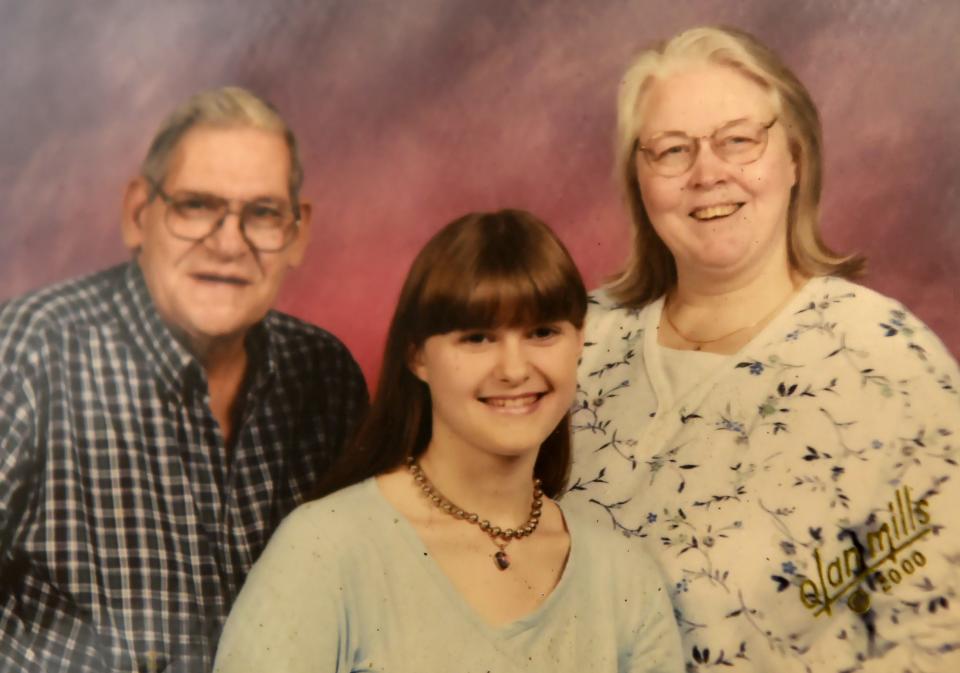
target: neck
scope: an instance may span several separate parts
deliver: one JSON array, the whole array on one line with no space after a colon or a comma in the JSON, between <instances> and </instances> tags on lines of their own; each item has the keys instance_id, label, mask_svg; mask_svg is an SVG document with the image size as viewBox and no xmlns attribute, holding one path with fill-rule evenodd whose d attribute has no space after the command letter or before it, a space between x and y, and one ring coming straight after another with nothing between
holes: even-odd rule
<instances>
[{"instance_id":1,"label":"neck","mask_svg":"<svg viewBox=\"0 0 960 673\"><path fill-rule=\"evenodd\" d=\"M422 469L438 491L461 508L471 511L501 527L513 527L524 523L529 516L533 492L533 470L536 457L536 452L516 457L506 457L470 454L435 437L419 460Z\"/></svg>"},{"instance_id":2,"label":"neck","mask_svg":"<svg viewBox=\"0 0 960 673\"><path fill-rule=\"evenodd\" d=\"M734 274L718 274L678 268L678 284L668 297L665 313L671 333L675 332L676 336L666 336L661 330L661 343L672 347L688 347L692 344L701 344L696 348L721 353L732 353L746 343L773 318L803 281L801 276L790 268L784 248L782 255L773 256L762 265Z\"/></svg>"},{"instance_id":3,"label":"neck","mask_svg":"<svg viewBox=\"0 0 960 673\"><path fill-rule=\"evenodd\" d=\"M782 298L795 288L799 276L789 266L785 244L779 252L758 265L733 272L715 272L679 267L677 286L672 294L673 302L687 306L711 309L721 309L727 306L736 306L739 310L756 303L762 303L765 298Z\"/></svg>"},{"instance_id":4,"label":"neck","mask_svg":"<svg viewBox=\"0 0 960 673\"><path fill-rule=\"evenodd\" d=\"M211 411L218 422L228 447L232 445L235 430L234 423L238 409L238 398L246 375L248 360L244 335L231 338L207 339L201 342L192 339L188 341L188 347L198 360L205 371L210 399Z\"/></svg>"},{"instance_id":5,"label":"neck","mask_svg":"<svg viewBox=\"0 0 960 673\"><path fill-rule=\"evenodd\" d=\"M224 338L212 339L188 339L188 345L189 349L199 361L209 377L222 375L229 371L234 371L238 368L242 370L245 369L247 358L245 335Z\"/></svg>"}]
</instances>

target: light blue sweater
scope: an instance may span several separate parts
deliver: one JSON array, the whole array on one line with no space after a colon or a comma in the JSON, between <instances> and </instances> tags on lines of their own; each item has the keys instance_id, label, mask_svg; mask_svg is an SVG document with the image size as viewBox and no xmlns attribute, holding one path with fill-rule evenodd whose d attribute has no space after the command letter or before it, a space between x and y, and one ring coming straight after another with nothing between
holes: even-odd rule
<instances>
[{"instance_id":1,"label":"light blue sweater","mask_svg":"<svg viewBox=\"0 0 960 673\"><path fill-rule=\"evenodd\" d=\"M215 665L215 672L323 673L365 671L392 673L468 673L569 672L573 673L682 672L678 633L668 596L655 565L639 547L579 515L563 510L572 542L568 562L554 591L533 613L504 627L491 627L470 608L436 564L408 521L383 498L375 481L371 479L296 509L283 523L252 570L225 626Z\"/></svg>"}]
</instances>

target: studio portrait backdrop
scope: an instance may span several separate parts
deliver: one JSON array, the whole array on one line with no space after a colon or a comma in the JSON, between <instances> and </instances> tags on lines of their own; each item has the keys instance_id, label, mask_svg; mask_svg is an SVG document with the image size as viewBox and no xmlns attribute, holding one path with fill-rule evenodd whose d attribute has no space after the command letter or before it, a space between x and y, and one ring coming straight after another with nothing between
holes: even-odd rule
<instances>
[{"instance_id":1,"label":"studio portrait backdrop","mask_svg":"<svg viewBox=\"0 0 960 673\"><path fill-rule=\"evenodd\" d=\"M306 172L303 194L315 204L312 240L305 261L286 285L278 307L333 331L350 347L373 384L387 324L403 278L415 253L440 226L465 212L513 207L531 210L550 224L567 244L591 288L621 267L629 241L629 221L613 176L614 101L619 79L633 53L692 24L727 24L750 32L775 49L808 86L821 111L825 142L824 237L838 251L864 253L869 263L865 284L902 301L937 332L955 356L960 356L960 240L956 213L960 210L960 63L954 34L960 23L960 3L948 1L710 0L459 0L173 1L161 3L98 0L82 2L0 0L0 222L0 301L47 284L119 263L128 257L120 239L120 201L126 181L136 174L152 133L175 104L197 90L228 84L245 86L275 103L299 136Z\"/></svg>"}]
</instances>

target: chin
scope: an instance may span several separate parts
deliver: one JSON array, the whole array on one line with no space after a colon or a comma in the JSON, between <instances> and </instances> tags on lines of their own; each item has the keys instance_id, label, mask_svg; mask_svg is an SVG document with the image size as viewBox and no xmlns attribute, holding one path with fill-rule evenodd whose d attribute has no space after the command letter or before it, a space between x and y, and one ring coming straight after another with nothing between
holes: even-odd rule
<instances>
[{"instance_id":1,"label":"chin","mask_svg":"<svg viewBox=\"0 0 960 673\"><path fill-rule=\"evenodd\" d=\"M757 251L748 245L732 242L728 245L711 246L711 249L702 251L691 259L695 269L703 273L724 277L737 273L751 264L752 259Z\"/></svg>"},{"instance_id":2,"label":"chin","mask_svg":"<svg viewBox=\"0 0 960 673\"><path fill-rule=\"evenodd\" d=\"M511 437L509 443L505 442L492 442L488 445L490 452L495 454L503 458L521 458L538 453L541 445L546 439L548 435L538 435L535 437Z\"/></svg>"},{"instance_id":3,"label":"chin","mask_svg":"<svg viewBox=\"0 0 960 673\"><path fill-rule=\"evenodd\" d=\"M255 322L241 321L233 317L221 320L211 319L211 316L205 316L204 320L193 320L188 333L204 340L219 340L243 336Z\"/></svg>"}]
</instances>

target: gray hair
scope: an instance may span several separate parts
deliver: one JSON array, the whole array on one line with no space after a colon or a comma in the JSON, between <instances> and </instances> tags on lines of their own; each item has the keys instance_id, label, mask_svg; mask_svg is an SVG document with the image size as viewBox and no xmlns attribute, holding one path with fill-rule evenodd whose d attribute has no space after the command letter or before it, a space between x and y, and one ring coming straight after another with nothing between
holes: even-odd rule
<instances>
[{"instance_id":1,"label":"gray hair","mask_svg":"<svg viewBox=\"0 0 960 673\"><path fill-rule=\"evenodd\" d=\"M298 151L296 138L288 125L273 105L244 88L233 86L227 86L198 93L176 108L163 122L153 139L141 167L141 175L154 185L161 185L166 177L171 155L183 136L192 128L203 125L216 127L243 126L274 132L282 135L288 147L290 157L289 194L293 208L298 211L299 195L303 180L303 170Z\"/></svg>"},{"instance_id":2,"label":"gray hair","mask_svg":"<svg viewBox=\"0 0 960 673\"><path fill-rule=\"evenodd\" d=\"M640 53L632 62L621 79L617 108L617 129L615 143L616 169L633 223L633 242L626 268L609 283L608 289L613 297L624 304L639 307L670 291L677 282L675 263L671 254L655 231L644 206L636 172L637 130L641 125L643 113L642 102L655 80L666 77L692 62L712 63L732 68L773 95L798 173L798 181L791 194L788 216L788 252L790 266L806 275L838 275L852 278L862 273L864 258L858 255L843 255L832 251L820 237L819 207L822 185L822 134L818 111L807 89L777 55L753 36L735 29L716 26L705 26L688 29L659 44Z\"/></svg>"}]
</instances>

